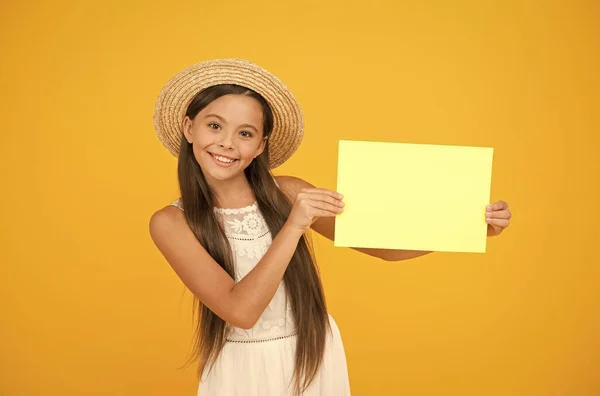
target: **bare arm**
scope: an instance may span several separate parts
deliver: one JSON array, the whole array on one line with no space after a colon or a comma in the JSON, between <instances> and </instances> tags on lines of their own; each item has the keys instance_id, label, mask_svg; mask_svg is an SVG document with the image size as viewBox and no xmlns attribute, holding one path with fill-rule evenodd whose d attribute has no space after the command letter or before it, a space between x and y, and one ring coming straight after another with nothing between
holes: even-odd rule
<instances>
[{"instance_id":1,"label":"bare arm","mask_svg":"<svg viewBox=\"0 0 600 396\"><path fill-rule=\"evenodd\" d=\"M252 328L274 296L295 251L300 238L304 232L289 225L284 225L273 241L271 245L259 262L231 291L231 297L238 312L245 320L246 328Z\"/></svg>"},{"instance_id":2,"label":"bare arm","mask_svg":"<svg viewBox=\"0 0 600 396\"><path fill-rule=\"evenodd\" d=\"M217 315L231 325L247 329L252 328L276 292L303 232L290 226L284 226L280 232L274 239L270 247L258 264L238 283L216 262L199 242L189 227L181 210L174 207L167 207L156 212L151 218L149 227L151 236L155 244L184 284L197 298Z\"/></svg>"},{"instance_id":3,"label":"bare arm","mask_svg":"<svg viewBox=\"0 0 600 396\"><path fill-rule=\"evenodd\" d=\"M431 251L424 251L402 250L388 249L366 248L351 248L371 256L380 258L386 261L398 261L405 260L422 256L433 252Z\"/></svg>"},{"instance_id":4,"label":"bare arm","mask_svg":"<svg viewBox=\"0 0 600 396\"><path fill-rule=\"evenodd\" d=\"M218 316L233 326L249 329L253 327L273 297L302 236L318 216L335 216L339 211L338 198L334 198L335 193L321 189L312 189L298 193L296 197L290 215L265 254L251 271L237 284L211 256L199 242L189 227L182 211L172 206L161 209L152 216L149 227L151 236L154 242L173 269L190 291L205 305Z\"/></svg>"}]
</instances>

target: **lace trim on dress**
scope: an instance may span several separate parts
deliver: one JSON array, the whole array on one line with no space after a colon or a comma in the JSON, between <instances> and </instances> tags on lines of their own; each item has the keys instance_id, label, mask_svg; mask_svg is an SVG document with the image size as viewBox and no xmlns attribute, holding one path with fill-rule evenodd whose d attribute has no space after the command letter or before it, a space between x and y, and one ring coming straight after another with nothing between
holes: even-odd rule
<instances>
[{"instance_id":1,"label":"lace trim on dress","mask_svg":"<svg viewBox=\"0 0 600 396\"><path fill-rule=\"evenodd\" d=\"M270 233L267 233L255 240L247 241L241 241L234 238L228 236L228 237L232 251L239 256L244 256L249 258L253 258L260 257L265 254L272 242L271 238Z\"/></svg>"},{"instance_id":2,"label":"lace trim on dress","mask_svg":"<svg viewBox=\"0 0 600 396\"><path fill-rule=\"evenodd\" d=\"M214 210L216 213L225 214L241 214L256 211L258 207L257 202L252 203L254 204L241 208L219 208L215 207Z\"/></svg>"},{"instance_id":3,"label":"lace trim on dress","mask_svg":"<svg viewBox=\"0 0 600 396\"><path fill-rule=\"evenodd\" d=\"M272 242L270 231L263 217L260 213L257 202L242 208L213 208L218 218L222 223L226 235L229 240L232 250L236 255L251 258L260 257L265 254ZM178 207L183 210L179 199L171 204Z\"/></svg>"},{"instance_id":4,"label":"lace trim on dress","mask_svg":"<svg viewBox=\"0 0 600 396\"><path fill-rule=\"evenodd\" d=\"M228 226L228 230L234 233L238 234L242 234L246 233L248 235L255 236L264 231L266 225L262 217L255 213L249 213L242 218L237 218L233 217L223 219L224 223Z\"/></svg>"}]
</instances>

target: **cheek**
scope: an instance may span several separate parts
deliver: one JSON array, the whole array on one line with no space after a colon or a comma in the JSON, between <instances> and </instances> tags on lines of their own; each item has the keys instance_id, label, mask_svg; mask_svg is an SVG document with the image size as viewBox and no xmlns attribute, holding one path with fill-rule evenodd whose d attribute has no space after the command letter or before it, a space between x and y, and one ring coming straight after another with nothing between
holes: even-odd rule
<instances>
[{"instance_id":1,"label":"cheek","mask_svg":"<svg viewBox=\"0 0 600 396\"><path fill-rule=\"evenodd\" d=\"M205 155L213 143L210 139L210 137L207 137L206 134L195 134L193 138L193 149L196 159L199 163L207 160L207 156L205 159Z\"/></svg>"},{"instance_id":2,"label":"cheek","mask_svg":"<svg viewBox=\"0 0 600 396\"><path fill-rule=\"evenodd\" d=\"M205 149L214 143L213 138L212 140L211 135L202 131L203 132L199 132L194 135L194 143L198 148L203 150Z\"/></svg>"},{"instance_id":3,"label":"cheek","mask_svg":"<svg viewBox=\"0 0 600 396\"><path fill-rule=\"evenodd\" d=\"M254 159L257 150L255 146L255 144L248 144L239 147L239 152L241 157L250 160Z\"/></svg>"}]
</instances>

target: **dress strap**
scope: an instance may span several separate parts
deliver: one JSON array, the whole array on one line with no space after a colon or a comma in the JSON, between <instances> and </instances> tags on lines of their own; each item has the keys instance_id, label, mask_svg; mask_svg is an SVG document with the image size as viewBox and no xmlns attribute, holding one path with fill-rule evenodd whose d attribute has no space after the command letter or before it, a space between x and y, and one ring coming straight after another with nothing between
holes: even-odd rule
<instances>
[{"instance_id":1,"label":"dress strap","mask_svg":"<svg viewBox=\"0 0 600 396\"><path fill-rule=\"evenodd\" d=\"M183 211L183 207L180 201L180 199L178 199L168 205L177 207Z\"/></svg>"}]
</instances>

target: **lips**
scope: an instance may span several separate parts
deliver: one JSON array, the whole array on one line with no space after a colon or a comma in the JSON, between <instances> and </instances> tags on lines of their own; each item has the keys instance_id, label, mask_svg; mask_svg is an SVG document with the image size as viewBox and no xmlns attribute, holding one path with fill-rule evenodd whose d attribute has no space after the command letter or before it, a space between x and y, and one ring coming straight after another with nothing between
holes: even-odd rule
<instances>
[{"instance_id":1,"label":"lips","mask_svg":"<svg viewBox=\"0 0 600 396\"><path fill-rule=\"evenodd\" d=\"M214 157L216 156L223 157L230 160L235 160L233 161L237 160L237 158L233 158L228 156L215 153L209 152L210 155Z\"/></svg>"},{"instance_id":2,"label":"lips","mask_svg":"<svg viewBox=\"0 0 600 396\"><path fill-rule=\"evenodd\" d=\"M218 154L214 154L209 152L209 154L211 157L213 161L217 166L225 168L228 168L232 166L236 163L238 159L229 157L227 156L222 156ZM223 162L217 159L216 156L221 157L223 157L231 160L233 162Z\"/></svg>"}]
</instances>

